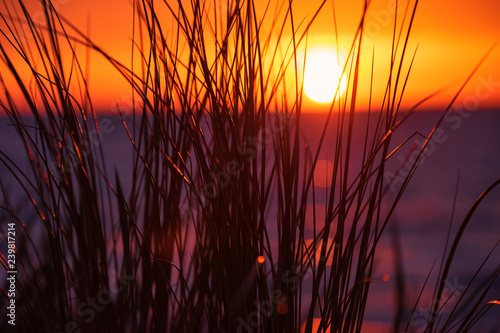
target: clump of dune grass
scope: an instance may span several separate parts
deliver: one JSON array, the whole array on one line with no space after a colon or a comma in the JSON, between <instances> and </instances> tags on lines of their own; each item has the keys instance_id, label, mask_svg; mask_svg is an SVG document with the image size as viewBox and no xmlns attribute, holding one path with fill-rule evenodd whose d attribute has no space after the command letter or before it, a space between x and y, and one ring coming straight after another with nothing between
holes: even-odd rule
<instances>
[{"instance_id":1,"label":"clump of dune grass","mask_svg":"<svg viewBox=\"0 0 500 333\"><path fill-rule=\"evenodd\" d=\"M385 92L382 105L370 105L363 152L352 150L353 130L358 124L356 98L361 90L373 90L358 83L365 17L368 7L366 2L344 69L349 88L331 104L318 148L310 149L301 137L302 95L297 50L306 43L311 21L296 23L291 2L277 11L270 7L259 18L253 0L229 2L220 7L204 1L164 3L143 0L134 2L132 57L141 61L138 67L122 64L58 14L50 1L42 1L46 24L35 24L23 1L9 4L2 26L1 58L16 81L34 124L29 123L2 78L3 97L1 106L15 127L27 153L29 171L2 152L0 158L22 190L31 209L37 211L36 221L24 222L6 194L1 207L18 227L18 313L23 331L109 332L286 332L311 331L315 317L320 319L318 331L357 332L362 328L377 246L440 121L436 124L392 200L385 196L389 186L384 177L388 161L406 142L393 142L393 135L429 96L408 110L399 110L415 55L407 47L419 2L409 5L400 25L395 21L389 73ZM107 58L129 84L134 98L133 110L117 109L134 156L130 175L108 174L106 155L96 141L103 138L86 81L85 70L74 49L84 47ZM498 276L498 269L480 290L469 290L463 295L477 295L474 308L454 318L465 298L461 298L449 318L440 318L440 308L434 308L426 331L439 331L458 324L460 332L470 329L489 306L484 296ZM318 216L314 173L327 130L335 130L333 165L324 216ZM463 231L482 198L498 184L497 180L473 205L443 262L435 292L439 299ZM30 82L20 76L13 52L22 57L31 72ZM306 236L306 209L313 207L313 237ZM165 31L159 7L175 22L175 30ZM394 331L405 330L402 306L395 316ZM295 87L288 88L285 73L291 70L295 75ZM42 229L41 235L29 233L35 224ZM282 50L273 42L272 35L288 48ZM271 32L263 29L265 20L273 22ZM390 200L389 209L383 209L382 200Z\"/></svg>"}]
</instances>

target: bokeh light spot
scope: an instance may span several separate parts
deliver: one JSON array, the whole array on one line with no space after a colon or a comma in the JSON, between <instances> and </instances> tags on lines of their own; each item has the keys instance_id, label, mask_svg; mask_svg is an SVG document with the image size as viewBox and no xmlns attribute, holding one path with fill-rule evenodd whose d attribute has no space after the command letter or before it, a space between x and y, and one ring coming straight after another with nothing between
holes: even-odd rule
<instances>
[{"instance_id":1,"label":"bokeh light spot","mask_svg":"<svg viewBox=\"0 0 500 333\"><path fill-rule=\"evenodd\" d=\"M277 312L281 315L283 315L287 313L288 311L288 306L286 302L282 302L277 305Z\"/></svg>"}]
</instances>

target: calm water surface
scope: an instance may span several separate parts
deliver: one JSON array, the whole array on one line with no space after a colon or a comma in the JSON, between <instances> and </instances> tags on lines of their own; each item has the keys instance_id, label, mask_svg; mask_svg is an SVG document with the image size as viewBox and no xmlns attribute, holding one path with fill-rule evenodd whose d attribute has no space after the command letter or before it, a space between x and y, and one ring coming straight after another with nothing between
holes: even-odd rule
<instances>
[{"instance_id":1,"label":"calm water surface","mask_svg":"<svg viewBox=\"0 0 500 333\"><path fill-rule=\"evenodd\" d=\"M429 150L397 207L392 223L397 227L404 272L407 308L411 309L428 273L435 262L434 273L438 270L450 221L453 215L452 236L456 233L457 228L478 196L494 181L500 177L500 112L474 112L466 119L453 115L442 123L439 138L429 146ZM459 296L485 257L500 239L500 188L497 188L480 205L464 235L453 266L447 286L450 292L456 289ZM382 278L385 274L394 277L394 248L388 236L383 239L378 250L374 276L380 277L380 281L373 283L366 316L367 321L384 323L391 320L394 313L394 279L384 282ZM108 171L112 172L116 169L123 178L125 191L131 186L126 181L130 175L132 150L117 116L101 116L110 119L113 129L104 135L102 144L107 160ZM6 117L1 117L0 122L0 150L22 165L25 157L20 140ZM415 114L395 135L394 142L399 142L416 132L426 135L440 116L436 111ZM331 168L335 135L333 127L327 134L321 155L315 180L318 185L317 200L319 212L326 197L320 186L328 180L324 178L325 172ZM304 139L312 149L317 146L321 127L324 123L324 115L304 114L300 123ZM413 145L424 141L418 134L392 157L387 170L395 170L403 165ZM428 292L424 293L422 305L418 309L412 327L417 333L431 301L432 288L428 288ZM17 198L14 180L4 165L0 165L0 174L3 182L12 189L8 197ZM356 126L353 141L353 151L362 151L365 126ZM483 272L477 278L480 282L500 261L500 249L496 249ZM487 316L484 331L499 325L500 309L500 305ZM499 298L500 293L500 282L492 287L489 299ZM389 190L386 199L388 204L395 197L396 193ZM368 118L367 114L359 114L360 124L365 123ZM355 155L352 160L353 166L360 160ZM453 304L443 309L449 312Z\"/></svg>"}]
</instances>

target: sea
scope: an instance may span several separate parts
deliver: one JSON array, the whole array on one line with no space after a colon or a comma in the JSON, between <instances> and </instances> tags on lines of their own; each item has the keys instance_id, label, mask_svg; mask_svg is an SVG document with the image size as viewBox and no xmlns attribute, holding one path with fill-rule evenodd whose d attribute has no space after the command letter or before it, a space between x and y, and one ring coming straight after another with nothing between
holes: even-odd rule
<instances>
[{"instance_id":1,"label":"sea","mask_svg":"<svg viewBox=\"0 0 500 333\"><path fill-rule=\"evenodd\" d=\"M391 226L382 238L377 250L373 278L366 311L364 333L389 332L395 314L397 279L394 262L400 259L403 278L405 311L402 315L402 322L406 323L428 276L429 280L422 294L409 325L409 332L423 332L423 324L434 301L432 293L445 251L449 251L452 242L446 242L448 235L453 239L463 221L476 201L491 184L500 178L500 111L476 111L465 113L450 113L441 123L425 155L398 203L391 220ZM473 306L472 296L467 287L472 282L472 286L480 285L500 264L500 193L500 187L492 190L477 207L462 237L444 289L448 302L443 308L443 313L449 313L463 296L469 306ZM392 149L396 149L388 162L387 189L383 205L388 205L396 198L402 178L408 171L408 161L442 115L442 111L415 112L394 134ZM128 139L117 115L101 115L99 119L109 119L108 128L114 128L103 135L102 146L105 153L108 171L113 173L115 169L124 180L131 172L130 157L132 153ZM318 210L326 197L322 195L321 187L329 183L328 172L332 167L333 148L336 136L335 123L339 119L334 116L331 120L331 129L327 130L314 177L318 190ZM3 158L8 157L17 163L21 169L26 168L26 154L23 145L9 119L4 116L0 118L0 148ZM321 130L326 118L325 114L303 113L300 122L303 142L313 149L318 146ZM374 115L359 113L354 116L359 120L354 129L352 145L352 152L363 150L367 119L375 120ZM500 305L495 305L472 331L479 332L497 332L500 325ZM6 195L14 201L22 197L13 175L4 164L0 162L0 178L4 188L9 189ZM500 298L500 280L496 280L483 303ZM354 176L356 164L360 162L354 157L352 161ZM131 186L125 181L123 185L126 192ZM5 282L2 275L1 286ZM396 150L399 143L404 144ZM304 281L307 285L307 275Z\"/></svg>"}]
</instances>

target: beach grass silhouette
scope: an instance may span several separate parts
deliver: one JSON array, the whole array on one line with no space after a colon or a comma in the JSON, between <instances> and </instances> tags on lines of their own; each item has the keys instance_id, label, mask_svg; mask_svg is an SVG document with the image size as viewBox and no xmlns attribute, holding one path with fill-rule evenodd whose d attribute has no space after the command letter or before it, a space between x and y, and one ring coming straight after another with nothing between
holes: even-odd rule
<instances>
[{"instance_id":1,"label":"beach grass silhouette","mask_svg":"<svg viewBox=\"0 0 500 333\"><path fill-rule=\"evenodd\" d=\"M344 93L337 93L324 117L318 146L307 145L301 133L304 96L297 50L308 43L309 28L315 17L306 22L295 22L292 2L283 4L279 12L269 7L261 18L253 0L228 2L210 7L211 1L172 2L134 1L134 33L131 51L132 65L122 63L59 14L50 1L43 1L44 24L35 23L25 1L10 2L11 11L2 13L1 57L23 97L16 99L0 73L1 106L24 148L28 164L23 165L1 150L0 161L9 172L2 175L2 223L16 225L16 329L25 332L362 332L371 283L396 279L397 310L387 328L394 332L462 332L473 330L487 311L499 302L486 297L500 273L498 267L482 285L451 286L449 273L462 236L478 205L500 183L500 179L484 190L460 225L457 234L443 240L444 253L434 282L430 272L420 292L431 290L435 302L426 311L426 320L415 325L414 317L423 306L419 296L407 316L402 271L396 267L396 276L374 276L377 245L390 227L391 217L441 123L484 59L479 60L429 133L424 133L424 144L416 149L405 173L396 185L388 178L388 163L410 140L394 141L393 136L433 94L425 96L410 109L400 109L416 54L408 48L414 21L418 19L418 0L394 20L388 80L362 87L359 81L360 52L374 52L362 48L368 2L359 16L359 23L342 68L342 78L348 85ZM83 59L76 54L82 47L107 59L131 87L131 103L114 105L115 114L101 116L93 106ZM108 169L110 161L101 144L112 131L123 131L132 153L129 174ZM374 84L386 87L380 106L370 103L361 152L353 149L354 128L361 126L356 101L360 90L372 91ZM157 13L160 6L174 19L176 30L166 32ZM316 170L324 144L333 148L332 162ZM10 197L7 181L15 181L22 195L21 205ZM106 117L120 117L122 127L112 128ZM7 251L0 259L7 273L11 270ZM3 304L11 304L8 288L3 288ZM291 87L285 76L291 70L296 78ZM335 142L324 140L328 131L335 131ZM326 203L316 200L319 191L326 192ZM31 80L27 81L19 73L28 67ZM273 22L269 31L262 26L264 19ZM4 331L12 328L7 322L0 325ZM446 303L452 305L452 311L442 311ZM27 219L25 211L32 211L35 217ZM316 11L325 10L327 0ZM372 58L372 72L378 59Z\"/></svg>"}]
</instances>

